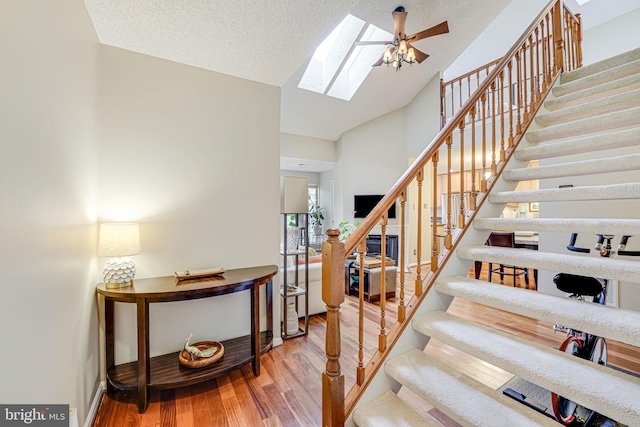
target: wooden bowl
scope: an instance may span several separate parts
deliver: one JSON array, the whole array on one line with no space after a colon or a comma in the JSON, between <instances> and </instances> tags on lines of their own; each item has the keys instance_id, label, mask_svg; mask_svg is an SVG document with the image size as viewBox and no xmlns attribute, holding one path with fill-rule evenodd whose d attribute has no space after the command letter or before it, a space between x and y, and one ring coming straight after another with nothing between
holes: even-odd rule
<instances>
[{"instance_id":1,"label":"wooden bowl","mask_svg":"<svg viewBox=\"0 0 640 427\"><path fill-rule=\"evenodd\" d=\"M196 358L192 361L189 357L191 356L184 348L179 354L179 361L182 366L189 368L194 368L194 369L206 367L216 362L224 356L224 347L221 343L213 341L203 341L191 345L193 345L202 351L216 346L218 350L213 356L206 358Z\"/></svg>"}]
</instances>

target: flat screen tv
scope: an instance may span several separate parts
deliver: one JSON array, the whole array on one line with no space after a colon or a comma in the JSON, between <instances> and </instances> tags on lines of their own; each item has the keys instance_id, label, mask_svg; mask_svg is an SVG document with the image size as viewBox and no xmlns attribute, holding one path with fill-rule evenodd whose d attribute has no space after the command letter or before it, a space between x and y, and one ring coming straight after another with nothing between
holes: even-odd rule
<instances>
[{"instance_id":1,"label":"flat screen tv","mask_svg":"<svg viewBox=\"0 0 640 427\"><path fill-rule=\"evenodd\" d=\"M365 218L377 204L385 195L354 195L354 218ZM396 207L395 203L388 209L388 218L392 219L396 217Z\"/></svg>"}]
</instances>

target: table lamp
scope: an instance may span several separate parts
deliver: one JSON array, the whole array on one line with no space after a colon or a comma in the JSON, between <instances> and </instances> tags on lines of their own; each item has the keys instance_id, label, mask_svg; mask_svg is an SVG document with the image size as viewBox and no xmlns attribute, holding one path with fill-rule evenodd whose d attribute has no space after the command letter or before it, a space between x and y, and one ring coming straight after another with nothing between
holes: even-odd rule
<instances>
[{"instance_id":1,"label":"table lamp","mask_svg":"<svg viewBox=\"0 0 640 427\"><path fill-rule=\"evenodd\" d=\"M106 264L103 271L103 279L106 288L120 288L133 285L136 270L134 262L126 256L136 255L140 253L140 246L139 227L137 223L104 223L100 225L100 234L99 241L98 256L107 257L112 257Z\"/></svg>"}]
</instances>

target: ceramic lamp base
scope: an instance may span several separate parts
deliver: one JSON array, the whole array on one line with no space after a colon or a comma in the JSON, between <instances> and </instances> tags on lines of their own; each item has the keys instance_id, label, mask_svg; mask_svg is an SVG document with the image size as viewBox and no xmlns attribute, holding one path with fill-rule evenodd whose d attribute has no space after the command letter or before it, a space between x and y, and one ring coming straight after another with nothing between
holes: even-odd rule
<instances>
[{"instance_id":1,"label":"ceramic lamp base","mask_svg":"<svg viewBox=\"0 0 640 427\"><path fill-rule=\"evenodd\" d=\"M103 279L106 288L118 288L127 287L133 285L133 280L135 276L136 270L134 262L130 258L122 257L117 257L109 260L106 264L103 270Z\"/></svg>"}]
</instances>

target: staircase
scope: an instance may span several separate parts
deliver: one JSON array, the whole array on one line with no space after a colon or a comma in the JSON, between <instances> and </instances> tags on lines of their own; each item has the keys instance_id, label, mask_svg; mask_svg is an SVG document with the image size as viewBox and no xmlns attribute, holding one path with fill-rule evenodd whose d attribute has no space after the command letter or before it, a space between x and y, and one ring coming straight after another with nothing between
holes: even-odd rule
<instances>
[{"instance_id":1,"label":"staircase","mask_svg":"<svg viewBox=\"0 0 640 427\"><path fill-rule=\"evenodd\" d=\"M482 217L485 212L499 212L506 202L576 202L571 206L580 211L582 202L640 199L640 182L558 188L556 184L545 185L555 178L578 177L640 170L640 154L620 154L620 147L640 146L640 48L622 55L563 74L540 110L510 162L518 164L531 160L541 160L542 166L533 168L506 167L500 179L507 186L519 181L540 180L542 190L500 191L500 181L489 195L487 207L481 209L473 224L476 234L496 229L522 230L563 234L568 242L569 233L602 233L619 235L640 235L640 221L633 210L626 212L631 219L603 218L574 219L567 218L514 219ZM640 347L640 313L466 278L470 262L479 261L522 266L541 270L610 278L625 282L640 283L640 263L632 258L596 258L579 254L544 252L544 244L538 252L470 244L475 238L465 236L449 264L459 264L457 275L448 275L455 268L447 268L434 287L438 295L460 298L521 315L563 325ZM432 337L544 388L555 392L618 422L631 426L640 426L640 379L617 371L437 310L425 311L413 318L411 334ZM409 389L464 426L558 426L557 422L447 366L415 348L389 358L379 373ZM353 413L353 420L357 426L417 426L432 425L390 390L367 403L361 403ZM562 156L573 156L565 162Z\"/></svg>"}]
</instances>

